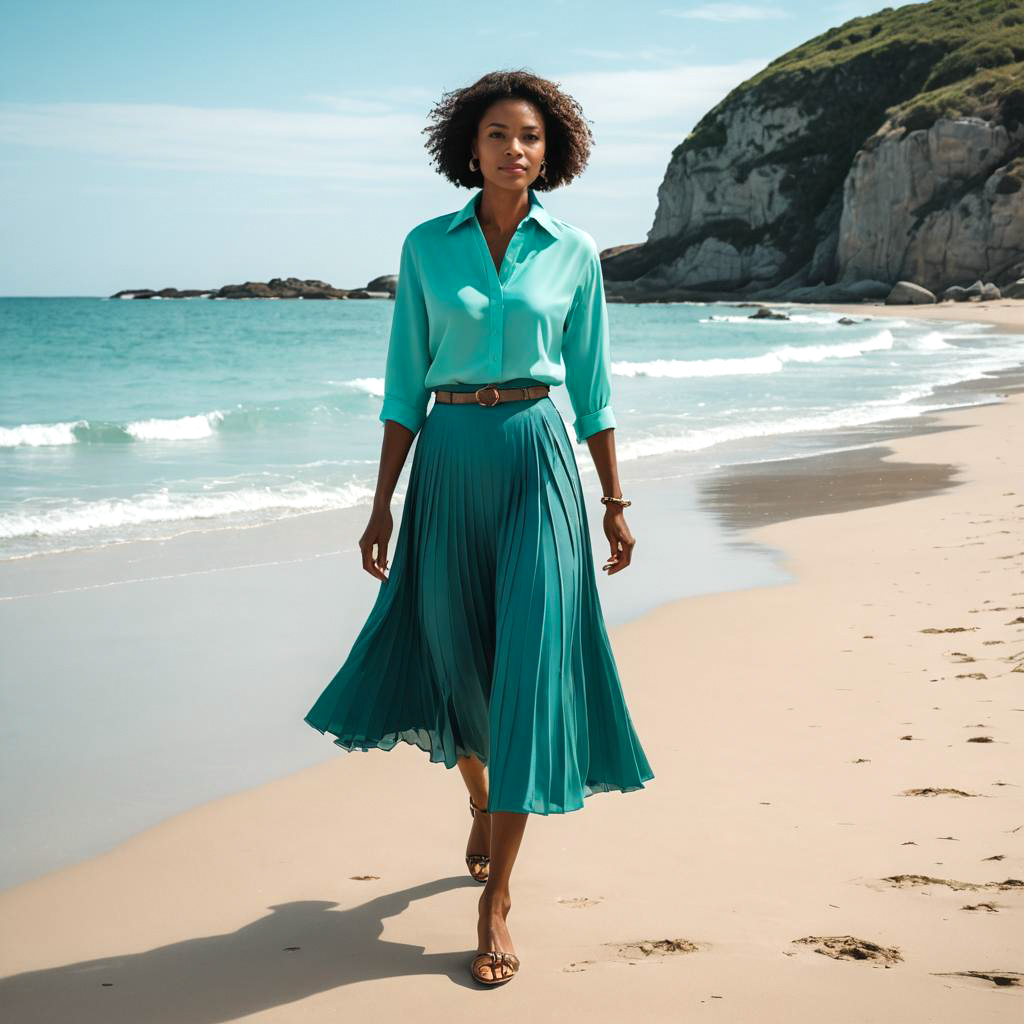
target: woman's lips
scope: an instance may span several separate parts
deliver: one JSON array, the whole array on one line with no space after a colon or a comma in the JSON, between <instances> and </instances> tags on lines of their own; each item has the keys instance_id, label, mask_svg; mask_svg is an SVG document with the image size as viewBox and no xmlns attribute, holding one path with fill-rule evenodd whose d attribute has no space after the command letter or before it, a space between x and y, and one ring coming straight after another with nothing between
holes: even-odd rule
<instances>
[{"instance_id":1,"label":"woman's lips","mask_svg":"<svg viewBox=\"0 0 1024 1024\"><path fill-rule=\"evenodd\" d=\"M526 168L520 165L507 165L499 168L504 171L511 173L526 173Z\"/></svg>"}]
</instances>

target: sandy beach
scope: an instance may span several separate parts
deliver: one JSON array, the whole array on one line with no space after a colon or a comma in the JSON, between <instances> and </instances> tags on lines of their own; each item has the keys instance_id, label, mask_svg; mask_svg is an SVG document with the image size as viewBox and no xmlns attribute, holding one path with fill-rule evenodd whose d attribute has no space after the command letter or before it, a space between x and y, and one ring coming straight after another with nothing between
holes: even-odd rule
<instances>
[{"instance_id":1,"label":"sandy beach","mask_svg":"<svg viewBox=\"0 0 1024 1024\"><path fill-rule=\"evenodd\" d=\"M927 415L903 436L863 451L722 472L708 480L703 497L735 532L736 544L764 547L790 581L671 601L610 630L630 708L657 777L641 793L593 795L581 813L531 818L515 872L509 925L523 967L517 980L486 995L488 1019L679 1020L709 1004L720 1021L863 1021L1020 1020L1024 990L1024 805L1021 749L1024 742L1024 390L1008 374L1002 402ZM0 1007L11 1024L228 1021L312 1022L369 1016L449 1022L468 1012L478 890L461 860L471 821L460 777L402 744L393 751L344 754L176 815L96 857L0 892ZM855 314L985 321L1024 332L1024 300L951 305L826 307ZM661 557L637 544L637 560Z\"/></svg>"},{"instance_id":2,"label":"sandy beach","mask_svg":"<svg viewBox=\"0 0 1024 1024\"><path fill-rule=\"evenodd\" d=\"M830 303L821 308L853 314L923 318L965 322L984 322L992 324L1001 331L1024 332L1024 299L1013 299L1005 298L991 301L945 302L934 304L908 305L887 305L879 303L864 303L848 305ZM815 304L792 303L795 306Z\"/></svg>"}]
</instances>

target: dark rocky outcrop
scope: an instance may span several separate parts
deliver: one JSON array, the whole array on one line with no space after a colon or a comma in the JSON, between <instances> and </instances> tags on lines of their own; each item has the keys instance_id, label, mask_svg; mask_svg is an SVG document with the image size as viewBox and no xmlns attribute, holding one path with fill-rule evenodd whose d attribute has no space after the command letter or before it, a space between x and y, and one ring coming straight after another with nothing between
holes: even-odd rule
<instances>
[{"instance_id":1,"label":"dark rocky outcrop","mask_svg":"<svg viewBox=\"0 0 1024 1024\"><path fill-rule=\"evenodd\" d=\"M644 243L618 247L602 260L606 286L615 296L633 301L673 296L707 300L739 297L844 302L885 298L901 280L937 293L982 279L994 286L1010 285L1024 275L1024 0L934 0L855 18L782 55L715 105L673 152L659 191L656 216Z\"/></svg>"},{"instance_id":2,"label":"dark rocky outcrop","mask_svg":"<svg viewBox=\"0 0 1024 1024\"><path fill-rule=\"evenodd\" d=\"M368 282L364 289L375 292L387 292L394 296L397 286L397 275L384 275L375 278Z\"/></svg>"},{"instance_id":3,"label":"dark rocky outcrop","mask_svg":"<svg viewBox=\"0 0 1024 1024\"><path fill-rule=\"evenodd\" d=\"M174 288L165 288L160 290L146 289L125 289L114 294L109 298L138 299L167 298L193 298L207 296L212 293L206 290L196 289L181 290Z\"/></svg>"},{"instance_id":4,"label":"dark rocky outcrop","mask_svg":"<svg viewBox=\"0 0 1024 1024\"><path fill-rule=\"evenodd\" d=\"M217 289L183 289L167 288L159 290L145 289L128 289L120 291L109 297L120 299L173 299L205 297L211 299L285 299L328 300L374 298L394 298L396 278L393 274L373 279L365 288L349 289L339 289L321 280L305 280L292 277L286 278L274 278L267 282L249 282L225 285Z\"/></svg>"}]
</instances>

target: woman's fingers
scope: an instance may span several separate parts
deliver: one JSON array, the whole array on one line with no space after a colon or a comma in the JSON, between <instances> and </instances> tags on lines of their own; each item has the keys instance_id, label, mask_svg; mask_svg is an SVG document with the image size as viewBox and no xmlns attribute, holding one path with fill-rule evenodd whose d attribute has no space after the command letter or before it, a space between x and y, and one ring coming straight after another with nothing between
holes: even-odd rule
<instances>
[{"instance_id":1,"label":"woman's fingers","mask_svg":"<svg viewBox=\"0 0 1024 1024\"><path fill-rule=\"evenodd\" d=\"M631 564L632 551L636 542L622 518L614 523L608 531L608 536L611 547L611 553L609 559L602 567L610 576Z\"/></svg>"},{"instance_id":2,"label":"woman's fingers","mask_svg":"<svg viewBox=\"0 0 1024 1024\"><path fill-rule=\"evenodd\" d=\"M384 572L388 565L388 545L393 529L393 521L389 509L375 509L372 512L368 523L358 543L360 550L364 570L377 579L384 581L388 579Z\"/></svg>"},{"instance_id":3,"label":"woman's fingers","mask_svg":"<svg viewBox=\"0 0 1024 1024\"><path fill-rule=\"evenodd\" d=\"M387 540L382 540L377 536L365 533L359 544L362 556L363 569L377 579L384 580L388 578L383 571L387 566ZM377 547L378 555L374 556L374 546Z\"/></svg>"},{"instance_id":4,"label":"woman's fingers","mask_svg":"<svg viewBox=\"0 0 1024 1024\"><path fill-rule=\"evenodd\" d=\"M376 563L379 569L384 570L388 569L388 540L386 538L377 540L377 549L378 553Z\"/></svg>"}]
</instances>

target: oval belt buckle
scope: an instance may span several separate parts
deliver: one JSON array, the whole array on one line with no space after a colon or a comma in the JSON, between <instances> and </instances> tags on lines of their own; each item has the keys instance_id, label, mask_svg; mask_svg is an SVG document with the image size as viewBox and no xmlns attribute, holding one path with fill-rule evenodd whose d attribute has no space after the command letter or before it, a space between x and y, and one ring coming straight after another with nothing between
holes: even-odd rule
<instances>
[{"instance_id":1,"label":"oval belt buckle","mask_svg":"<svg viewBox=\"0 0 1024 1024\"><path fill-rule=\"evenodd\" d=\"M495 384L482 386L475 391L475 397L478 404L485 407L492 407L498 403L500 399L500 392ZM490 390L494 392L495 396L494 402L486 403L480 399L480 391Z\"/></svg>"}]
</instances>

